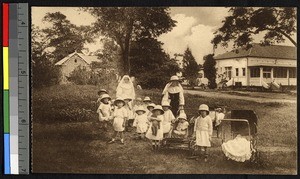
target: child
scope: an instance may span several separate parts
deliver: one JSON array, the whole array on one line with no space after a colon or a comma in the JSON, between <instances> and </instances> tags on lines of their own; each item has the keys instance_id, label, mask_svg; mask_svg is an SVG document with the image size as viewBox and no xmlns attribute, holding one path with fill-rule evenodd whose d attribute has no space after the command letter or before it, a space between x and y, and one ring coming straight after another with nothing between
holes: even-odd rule
<instances>
[{"instance_id":1,"label":"child","mask_svg":"<svg viewBox=\"0 0 300 179\"><path fill-rule=\"evenodd\" d=\"M172 123L175 121L175 118L171 110L170 109L171 107L168 101L163 101L162 106L162 107L164 111L164 120L162 124L163 128L164 137L166 137L170 134L171 128Z\"/></svg>"},{"instance_id":2,"label":"child","mask_svg":"<svg viewBox=\"0 0 300 179\"><path fill-rule=\"evenodd\" d=\"M140 98L136 98L136 100L134 102L133 111L134 115L134 119L137 115L136 111L141 105L143 107L145 111L146 113L146 111L143 105L142 99Z\"/></svg>"},{"instance_id":3,"label":"child","mask_svg":"<svg viewBox=\"0 0 300 179\"><path fill-rule=\"evenodd\" d=\"M135 112L137 115L136 114L135 119L133 125L135 128L136 126L136 133L137 133L139 138L144 139L146 131L147 131L149 123L147 117L146 112L143 106L139 106L135 111Z\"/></svg>"},{"instance_id":4,"label":"child","mask_svg":"<svg viewBox=\"0 0 300 179\"><path fill-rule=\"evenodd\" d=\"M144 109L145 107L146 111L147 115L149 111L147 111L147 107L151 104L151 100L150 97L146 96L143 101Z\"/></svg>"},{"instance_id":5,"label":"child","mask_svg":"<svg viewBox=\"0 0 300 179\"><path fill-rule=\"evenodd\" d=\"M107 142L110 144L115 142L115 139L120 132L121 144L124 144L124 137L123 132L125 128L125 124L127 119L127 111L124 107L125 103L121 98L117 98L114 102L114 103L116 107L114 111L112 116L113 122L114 134L111 141Z\"/></svg>"},{"instance_id":6,"label":"child","mask_svg":"<svg viewBox=\"0 0 300 179\"><path fill-rule=\"evenodd\" d=\"M185 136L187 133L187 131L189 124L187 121L187 117L185 113L180 113L178 117L178 121L179 121L176 128L173 132L180 137Z\"/></svg>"},{"instance_id":7,"label":"child","mask_svg":"<svg viewBox=\"0 0 300 179\"><path fill-rule=\"evenodd\" d=\"M207 147L210 147L211 145L211 138L213 130L213 127L211 118L208 116L209 112L209 108L206 104L202 104L199 106L199 110L200 116L195 119L194 132L194 136L196 139L196 146L201 149L201 152L204 152L205 160L206 163L207 161L208 156L207 151Z\"/></svg>"},{"instance_id":8,"label":"child","mask_svg":"<svg viewBox=\"0 0 300 179\"><path fill-rule=\"evenodd\" d=\"M99 100L101 100L101 96L104 94L108 94L107 90L103 89L101 89L96 93L98 94L98 98L96 103L98 108L99 104L100 106L101 101Z\"/></svg>"},{"instance_id":9,"label":"child","mask_svg":"<svg viewBox=\"0 0 300 179\"><path fill-rule=\"evenodd\" d=\"M126 123L125 129L126 131L130 131L130 127L132 127L133 121L134 119L132 107L132 102L131 104L132 99L129 97L125 97L124 99L125 105L124 107L127 111L127 115L128 119Z\"/></svg>"},{"instance_id":10,"label":"child","mask_svg":"<svg viewBox=\"0 0 300 179\"><path fill-rule=\"evenodd\" d=\"M160 105L156 105L152 112L154 112L153 113L149 119L150 119L150 126L146 134L146 137L152 141L152 146L153 150L158 150L160 140L164 139L163 138L163 131L161 125L161 124L163 120L163 116L164 112L161 106ZM155 123L159 126L155 129L154 129ZM155 131L157 128L156 134L153 133L153 128Z\"/></svg>"},{"instance_id":11,"label":"child","mask_svg":"<svg viewBox=\"0 0 300 179\"><path fill-rule=\"evenodd\" d=\"M150 103L147 107L147 111L146 111L148 118L152 115L152 112L155 107L155 104L154 103Z\"/></svg>"},{"instance_id":12,"label":"child","mask_svg":"<svg viewBox=\"0 0 300 179\"><path fill-rule=\"evenodd\" d=\"M101 126L106 132L107 130L107 124L109 120L111 113L111 104L110 106L109 102L111 99L109 95L107 94L103 94L100 100L101 103L100 104L97 110L97 112L99 115L99 120L102 125Z\"/></svg>"}]
</instances>

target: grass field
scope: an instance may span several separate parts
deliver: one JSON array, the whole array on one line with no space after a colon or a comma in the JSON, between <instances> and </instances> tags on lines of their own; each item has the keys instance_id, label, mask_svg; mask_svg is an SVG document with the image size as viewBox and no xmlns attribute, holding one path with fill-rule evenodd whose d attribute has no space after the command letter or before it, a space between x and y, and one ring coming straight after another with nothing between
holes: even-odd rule
<instances>
[{"instance_id":1,"label":"grass field","mask_svg":"<svg viewBox=\"0 0 300 179\"><path fill-rule=\"evenodd\" d=\"M33 148L32 154L33 172L59 173L57 172L70 173L251 173L266 174L270 173L279 174L295 174L296 170L296 154L295 161L281 161L290 159L280 157L276 157L276 162L269 162L273 159L263 161L262 165L238 164L224 160L223 155L221 151L211 152L209 163L204 163L185 159L188 155L187 151L181 150L170 150L153 153L150 144L146 141L136 141L132 139L133 132L125 133L125 140L126 144L124 146L116 144L108 145L106 143L110 138L112 131L104 132L100 130L97 122L96 105L94 102L97 98L97 91L99 87L91 86L59 85L41 89L33 90L32 98L33 122L32 128L33 136L32 144ZM251 109L255 111L259 117L258 130L258 135L259 139L258 144L261 147L283 147L296 151L297 141L297 114L296 104L267 103L260 104L260 103L231 99L220 101L216 95L214 98L204 98L199 96L185 95L186 103L185 109L188 114L195 114L199 105L203 103L213 106L222 104L227 106L228 110L235 109ZM160 100L160 90L145 90L136 92L142 97L148 94L157 104ZM109 90L112 96L116 92Z\"/></svg>"}]
</instances>

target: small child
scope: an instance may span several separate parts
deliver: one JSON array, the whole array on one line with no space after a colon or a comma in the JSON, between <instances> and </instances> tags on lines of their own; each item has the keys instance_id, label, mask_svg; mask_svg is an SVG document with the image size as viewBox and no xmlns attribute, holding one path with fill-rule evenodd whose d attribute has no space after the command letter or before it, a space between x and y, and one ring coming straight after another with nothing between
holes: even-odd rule
<instances>
[{"instance_id":1,"label":"small child","mask_svg":"<svg viewBox=\"0 0 300 179\"><path fill-rule=\"evenodd\" d=\"M124 144L124 136L123 132L125 128L125 124L127 119L127 111L124 107L125 103L121 98L117 98L114 102L114 103L116 107L114 111L112 116L113 122L114 133L111 141L107 142L110 144L115 142L115 139L120 132L121 144Z\"/></svg>"},{"instance_id":2,"label":"small child","mask_svg":"<svg viewBox=\"0 0 300 179\"><path fill-rule=\"evenodd\" d=\"M129 97L125 97L124 100L125 104L124 107L127 111L128 120L127 120L125 128L126 131L130 131L134 120L133 110L132 107L132 102L131 104L132 99Z\"/></svg>"},{"instance_id":3,"label":"small child","mask_svg":"<svg viewBox=\"0 0 300 179\"><path fill-rule=\"evenodd\" d=\"M103 94L101 97L100 102L101 102L97 110L97 112L99 115L99 120L101 125L101 129L102 127L106 132L107 130L107 124L109 120L111 113L111 104L110 106L109 102L111 99L109 95L107 94Z\"/></svg>"},{"instance_id":4,"label":"small child","mask_svg":"<svg viewBox=\"0 0 300 179\"><path fill-rule=\"evenodd\" d=\"M205 104L201 104L199 107L199 116L195 119L194 130L194 136L196 139L196 146L201 149L201 152L204 152L205 160L206 163L207 161L208 156L207 151L207 147L211 147L211 139L213 130L213 126L211 118L208 116L209 112L209 107Z\"/></svg>"},{"instance_id":5,"label":"small child","mask_svg":"<svg viewBox=\"0 0 300 179\"><path fill-rule=\"evenodd\" d=\"M149 111L146 110L148 110L147 107L151 104L151 100L150 97L146 96L143 101L144 109L145 107L146 111L147 115Z\"/></svg>"},{"instance_id":6,"label":"small child","mask_svg":"<svg viewBox=\"0 0 300 179\"><path fill-rule=\"evenodd\" d=\"M137 133L139 138L144 139L145 135L146 132L148 128L149 122L147 118L146 112L143 106L139 106L135 111L135 112L137 115L136 114L135 119L133 125L135 128L136 126L136 133Z\"/></svg>"},{"instance_id":7,"label":"small child","mask_svg":"<svg viewBox=\"0 0 300 179\"><path fill-rule=\"evenodd\" d=\"M171 107L168 101L163 101L162 103L162 107L164 111L164 120L162 124L163 128L164 137L167 137L169 135L171 130L172 124L175 120L175 118L171 110L170 109Z\"/></svg>"},{"instance_id":8,"label":"small child","mask_svg":"<svg viewBox=\"0 0 300 179\"><path fill-rule=\"evenodd\" d=\"M101 89L96 93L98 94L98 98L96 103L98 108L99 104L100 106L101 100L101 96L104 94L108 94L107 90L103 89Z\"/></svg>"},{"instance_id":9,"label":"small child","mask_svg":"<svg viewBox=\"0 0 300 179\"><path fill-rule=\"evenodd\" d=\"M146 137L152 141L152 144L153 150L158 150L160 140L164 139L163 138L163 131L161 126L160 126L163 121L163 116L164 112L161 106L160 105L156 105L152 112L154 112L153 113L149 119L150 119L150 127L147 132L146 135ZM157 130L156 133L153 133L153 130ZM157 127L155 127L155 124L157 124Z\"/></svg>"},{"instance_id":10,"label":"small child","mask_svg":"<svg viewBox=\"0 0 300 179\"><path fill-rule=\"evenodd\" d=\"M180 137L185 136L187 133L187 131L189 124L187 121L187 117L185 113L180 113L177 119L179 121L176 128L173 132Z\"/></svg>"},{"instance_id":11,"label":"small child","mask_svg":"<svg viewBox=\"0 0 300 179\"><path fill-rule=\"evenodd\" d=\"M147 108L147 111L146 111L148 118L152 115L152 112L155 107L155 104L154 103L150 103L146 108Z\"/></svg>"}]
</instances>

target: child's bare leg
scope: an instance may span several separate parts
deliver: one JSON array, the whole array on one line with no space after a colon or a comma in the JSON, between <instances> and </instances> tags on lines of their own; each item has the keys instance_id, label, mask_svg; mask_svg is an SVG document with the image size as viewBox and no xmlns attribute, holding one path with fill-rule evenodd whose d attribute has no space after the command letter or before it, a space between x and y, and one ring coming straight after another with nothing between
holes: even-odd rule
<instances>
[{"instance_id":1,"label":"child's bare leg","mask_svg":"<svg viewBox=\"0 0 300 179\"><path fill-rule=\"evenodd\" d=\"M152 140L152 149L155 150L156 149L155 144L155 140Z\"/></svg>"},{"instance_id":2,"label":"child's bare leg","mask_svg":"<svg viewBox=\"0 0 300 179\"><path fill-rule=\"evenodd\" d=\"M207 147L204 147L204 156L205 158L204 159L206 163L208 159L208 156Z\"/></svg>"},{"instance_id":3,"label":"child's bare leg","mask_svg":"<svg viewBox=\"0 0 300 179\"><path fill-rule=\"evenodd\" d=\"M121 132L120 133L121 143L124 144L124 135L123 131Z\"/></svg>"},{"instance_id":4,"label":"child's bare leg","mask_svg":"<svg viewBox=\"0 0 300 179\"><path fill-rule=\"evenodd\" d=\"M112 137L111 141L108 142L110 143L114 143L118 133L117 131L114 131L114 133Z\"/></svg>"}]
</instances>

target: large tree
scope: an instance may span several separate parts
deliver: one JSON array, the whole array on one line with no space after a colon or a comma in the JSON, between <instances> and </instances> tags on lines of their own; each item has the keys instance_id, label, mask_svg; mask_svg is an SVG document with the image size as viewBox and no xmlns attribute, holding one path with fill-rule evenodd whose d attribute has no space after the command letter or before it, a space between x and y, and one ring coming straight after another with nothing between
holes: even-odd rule
<instances>
[{"instance_id":1,"label":"large tree","mask_svg":"<svg viewBox=\"0 0 300 179\"><path fill-rule=\"evenodd\" d=\"M169 55L163 51L162 47L162 43L156 39L152 38L143 38L136 41L133 41L131 47L130 54L129 58L133 61L132 66L131 74L136 77L138 83L142 85L143 88L163 88L167 81L169 80L170 76L174 75L180 70L175 60L170 59Z\"/></svg>"},{"instance_id":2,"label":"large tree","mask_svg":"<svg viewBox=\"0 0 300 179\"><path fill-rule=\"evenodd\" d=\"M264 32L265 34L261 42L264 45L268 45L281 42L284 42L286 38L291 41L297 47L297 42L293 39L293 35L295 34L297 30L296 26L297 20L296 8L290 7L259 7L261 8L253 7L233 7L229 9L230 15L228 16L222 21L223 23L222 27L215 32L215 36L212 42L215 48L216 48L219 43L223 46L227 47L229 42L233 40L234 47L238 47L245 46L250 47L253 40L254 35Z\"/></svg>"},{"instance_id":3,"label":"large tree","mask_svg":"<svg viewBox=\"0 0 300 179\"><path fill-rule=\"evenodd\" d=\"M216 67L215 69L216 62L214 58L214 54L209 54L203 57L204 63L203 65L205 77L207 78L209 82L209 86L207 86L211 89L213 89L217 87L216 80Z\"/></svg>"},{"instance_id":4,"label":"large tree","mask_svg":"<svg viewBox=\"0 0 300 179\"><path fill-rule=\"evenodd\" d=\"M195 84L196 79L198 75L199 69L200 69L199 66L196 61L190 49L188 48L187 48L184 53L183 56L183 75L189 80L190 84L190 85L194 86Z\"/></svg>"},{"instance_id":5,"label":"large tree","mask_svg":"<svg viewBox=\"0 0 300 179\"><path fill-rule=\"evenodd\" d=\"M87 41L88 43L93 42L93 38L92 38L89 30L89 26L77 26L73 24L69 21L65 15L59 12L55 12L53 13L48 13L44 16L43 21L50 23L50 27L48 27L42 30L48 43L47 43L46 47L53 47L54 49L52 53L55 61L58 61L75 51L81 52L84 48L84 45Z\"/></svg>"},{"instance_id":6,"label":"large tree","mask_svg":"<svg viewBox=\"0 0 300 179\"><path fill-rule=\"evenodd\" d=\"M92 15L97 19L93 26L93 32L99 35L103 35L112 39L118 44L121 50L121 55L124 68L124 73L130 74L131 68L131 63L129 58L130 44L133 40L136 40L140 38L155 38L162 34L167 32L171 30L175 25L175 21L171 19L168 11L169 9L165 7L84 7L83 10L88 12Z\"/></svg>"}]
</instances>

